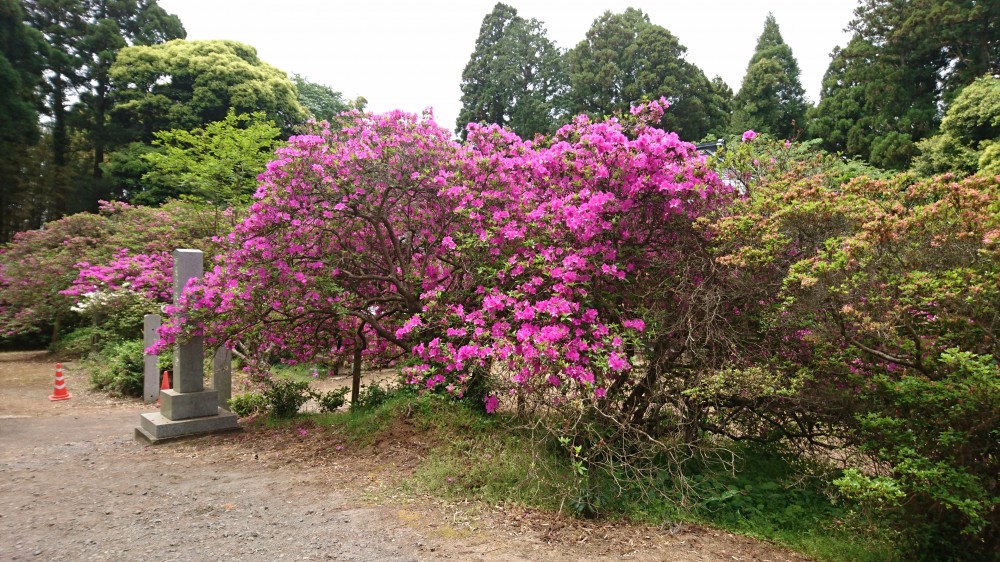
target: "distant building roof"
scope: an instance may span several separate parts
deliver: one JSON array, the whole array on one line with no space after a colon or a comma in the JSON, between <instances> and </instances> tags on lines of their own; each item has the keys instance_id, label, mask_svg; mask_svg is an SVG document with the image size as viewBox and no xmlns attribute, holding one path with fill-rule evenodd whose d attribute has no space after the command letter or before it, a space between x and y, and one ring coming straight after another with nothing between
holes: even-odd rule
<instances>
[{"instance_id":1,"label":"distant building roof","mask_svg":"<svg viewBox=\"0 0 1000 562\"><path fill-rule=\"evenodd\" d=\"M721 138L713 141L696 144L696 148L698 152L704 155L712 155L725 146L725 139Z\"/></svg>"}]
</instances>

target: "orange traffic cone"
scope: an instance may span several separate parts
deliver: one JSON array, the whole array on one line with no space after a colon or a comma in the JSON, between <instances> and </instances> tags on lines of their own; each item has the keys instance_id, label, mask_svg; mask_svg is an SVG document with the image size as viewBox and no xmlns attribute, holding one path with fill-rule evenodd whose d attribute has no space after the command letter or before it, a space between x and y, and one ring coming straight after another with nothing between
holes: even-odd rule
<instances>
[{"instance_id":1,"label":"orange traffic cone","mask_svg":"<svg viewBox=\"0 0 1000 562\"><path fill-rule=\"evenodd\" d=\"M165 370L163 374L160 390L170 390L171 388L169 378L169 372ZM157 407L160 407L160 400L158 396Z\"/></svg>"},{"instance_id":2,"label":"orange traffic cone","mask_svg":"<svg viewBox=\"0 0 1000 562\"><path fill-rule=\"evenodd\" d=\"M72 396L67 389L62 370L61 363L56 363L56 375L54 393L47 398L52 401L64 400L72 398Z\"/></svg>"}]
</instances>

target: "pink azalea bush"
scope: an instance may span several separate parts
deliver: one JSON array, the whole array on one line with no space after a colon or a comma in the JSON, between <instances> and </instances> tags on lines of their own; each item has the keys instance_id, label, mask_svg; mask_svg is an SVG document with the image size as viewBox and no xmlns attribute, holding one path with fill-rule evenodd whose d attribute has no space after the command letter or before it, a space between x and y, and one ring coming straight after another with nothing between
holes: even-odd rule
<instances>
[{"instance_id":1,"label":"pink azalea bush","mask_svg":"<svg viewBox=\"0 0 1000 562\"><path fill-rule=\"evenodd\" d=\"M692 228L693 220L730 193L687 143L647 124L661 118L665 103L655 102L638 109L625 121L593 122L581 116L542 145L523 140L498 127L470 126L469 143L460 147L434 122L398 112L381 115L354 114L344 127L292 138L268 167L246 220L234 229L219 263L185 298L174 319L161 332L164 346L180 335L182 318L212 342L252 341L260 353L283 355L292 362L334 357L370 347L391 354L408 354L419 361L405 371L410 383L463 396L472 377L489 375L493 409L503 393L531 392L594 399L625 390L646 320L622 314L634 309L640 293L663 281L649 273L668 271L690 239L702 236Z\"/></svg>"},{"instance_id":2,"label":"pink azalea bush","mask_svg":"<svg viewBox=\"0 0 1000 562\"><path fill-rule=\"evenodd\" d=\"M448 199L439 196L441 170L459 152L449 133L429 120L400 112L372 116L357 112L347 115L340 129L321 128L313 134L292 137L264 172L247 217L225 240L222 258L184 298L173 319L160 331L165 346L181 334L182 320L189 319L210 342L233 346L240 340L259 357L272 357L293 362L314 360L335 362L362 349L367 356L391 360L407 348L396 332L411 315L421 310L421 296L428 286L448 285L452 266L443 257L449 252L444 241L453 234L457 218Z\"/></svg>"},{"instance_id":3,"label":"pink azalea bush","mask_svg":"<svg viewBox=\"0 0 1000 562\"><path fill-rule=\"evenodd\" d=\"M82 304L84 294L127 293L129 319L116 319L123 328L131 324L130 333L141 330L141 313L158 312L161 304L169 301L171 292L170 252L177 247L199 247L210 255L215 253L211 238L226 228L225 220L232 218L219 213L205 213L201 207L185 202L171 202L159 208L139 207L120 202L104 202L97 214L81 213L50 222L43 229L19 233L12 242L0 249L0 338L22 337L47 328L52 329L52 341L82 320L72 307ZM105 307L106 317L115 316L124 310L111 306ZM138 309L139 301L145 301Z\"/></svg>"},{"instance_id":4,"label":"pink azalea bush","mask_svg":"<svg viewBox=\"0 0 1000 562\"><path fill-rule=\"evenodd\" d=\"M693 223L699 216L732 194L696 154L693 146L645 123L659 121L665 104L655 103L635 109L633 119L595 122L581 115L543 144L523 140L496 126L469 125L468 143L461 154L460 166L443 179L442 196L458 200L455 209L465 227L446 242L451 259L468 278L459 291L429 286L421 312L404 324L396 335L417 337L412 353L423 361L405 370L410 383L462 395L473 376L488 379L485 407L492 411L506 398L531 396L551 405L580 400L590 403L610 396L619 401L636 391L638 381L648 375L635 366L636 352L662 332L646 333L648 323L667 310L677 312L677 301L643 302L643 295L653 294L673 274L686 247L703 242Z\"/></svg>"},{"instance_id":5,"label":"pink azalea bush","mask_svg":"<svg viewBox=\"0 0 1000 562\"><path fill-rule=\"evenodd\" d=\"M693 146L647 124L661 117L666 103L655 102L635 110L625 121L592 122L581 116L543 144L525 141L500 128L470 126L469 143L460 147L434 122L398 112L381 115L354 114L340 130L325 129L291 139L264 173L249 216L229 235L220 263L185 298L174 320L162 330L164 346L180 335L182 319L189 319L212 342L252 341L261 354L279 354L294 362L337 357L361 348L419 359L406 372L410 383L462 396L472 376L491 374L494 392L528 389L596 398L624 388L646 320L628 315L646 281L663 282L649 273L669 269L688 240L701 237L692 227L694 219L730 193L695 153Z\"/></svg>"},{"instance_id":6,"label":"pink azalea bush","mask_svg":"<svg viewBox=\"0 0 1000 562\"><path fill-rule=\"evenodd\" d=\"M86 261L78 262L75 266L78 270L78 275L70 288L61 291L62 294L76 297L102 290L111 290L128 289L135 292L152 301L167 303L172 299L172 258L170 253L164 251L147 254L140 253L134 254L127 249L119 249L110 260L103 264L92 264Z\"/></svg>"}]
</instances>

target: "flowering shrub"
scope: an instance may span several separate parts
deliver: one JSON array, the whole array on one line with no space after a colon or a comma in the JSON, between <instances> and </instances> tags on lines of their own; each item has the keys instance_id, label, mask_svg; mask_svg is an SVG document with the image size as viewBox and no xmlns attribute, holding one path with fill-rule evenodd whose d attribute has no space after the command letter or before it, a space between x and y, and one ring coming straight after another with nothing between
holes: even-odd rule
<instances>
[{"instance_id":1,"label":"flowering shrub","mask_svg":"<svg viewBox=\"0 0 1000 562\"><path fill-rule=\"evenodd\" d=\"M112 291L124 289L137 293L150 300L166 303L172 299L172 258L170 253L164 251L147 254L133 254L127 249L119 249L110 260L103 264L92 264L86 261L78 262L75 266L79 272L71 287L62 291L65 295L81 297L101 291Z\"/></svg>"},{"instance_id":2,"label":"flowering shrub","mask_svg":"<svg viewBox=\"0 0 1000 562\"><path fill-rule=\"evenodd\" d=\"M740 348L750 366L713 376L693 394L713 406L705 427L738 438L770 438L829 447L849 446L869 456L837 482L846 494L868 504L895 510L908 539L923 552L984 556L998 539L997 437L1000 378L997 320L1000 316L1000 263L997 240L1000 224L1000 184L996 178L957 181L946 176L908 186L904 177L889 181L859 179L830 190L822 177L790 177L758 183L752 195L735 203L714 226L720 264L737 267L746 285L759 288L760 301L739 313L759 323L762 346Z\"/></svg>"},{"instance_id":3,"label":"flowering shrub","mask_svg":"<svg viewBox=\"0 0 1000 562\"><path fill-rule=\"evenodd\" d=\"M340 130L322 129L313 134L293 137L268 166L247 217L225 240L225 252L216 266L185 296L178 313L161 331L165 345L181 334L181 319L189 319L210 343L233 345L238 340L259 357L274 357L292 362L318 359L333 362L345 357L356 365L356 352L379 361L390 360L405 349L395 331L412 314L420 311L423 289L448 278L451 267L441 256L448 251L441 242L453 233L456 218L447 199L439 197L438 173L458 151L448 132L427 120L399 112L372 116L356 112L347 116Z\"/></svg>"},{"instance_id":4,"label":"flowering shrub","mask_svg":"<svg viewBox=\"0 0 1000 562\"><path fill-rule=\"evenodd\" d=\"M0 337L9 337L37 332L49 327L54 342L64 321L69 315L74 299L59 292L70 286L77 273L74 265L81 257L101 253L99 240L107 230L107 222L103 216L80 214L64 218L49 224L46 228L17 234L12 242L0 250Z\"/></svg>"},{"instance_id":5,"label":"flowering shrub","mask_svg":"<svg viewBox=\"0 0 1000 562\"><path fill-rule=\"evenodd\" d=\"M185 202L174 202L156 209L116 202L103 204L99 214L77 214L49 223L42 229L18 234L11 243L0 249L0 338L28 334L50 328L54 341L62 329L76 320L71 307L81 303L83 294L93 293L88 307L109 318L124 309L113 306L116 301L130 309L138 298L147 302L146 312L156 311L160 303L168 301L171 289L169 252L178 247L200 247L210 255L214 252L211 238L227 227L216 214ZM122 298L110 298L113 293Z\"/></svg>"},{"instance_id":6,"label":"flowering shrub","mask_svg":"<svg viewBox=\"0 0 1000 562\"><path fill-rule=\"evenodd\" d=\"M265 173L247 218L234 229L215 268L190 288L161 333L163 346L188 332L206 335L209 343L241 341L259 357L299 361L331 361L348 357L358 366L361 352L391 357L410 355L407 380L420 389L476 399L490 413L512 405L551 409L561 417L584 416L592 421L607 416L634 442L641 434L658 440L684 426L684 441L694 442L696 426L684 411L683 382L693 369L710 367L729 357L730 345L717 338L723 323L716 301L724 284L700 272L712 260L699 218L733 196L690 144L647 124L659 122L666 102L652 102L623 117L595 123L582 115L547 140L526 141L499 127L470 125L468 143L460 147L435 123L402 113L350 115L342 128L291 138ZM594 433L591 445L574 453L593 462L628 463L626 451L610 452Z\"/></svg>"},{"instance_id":7,"label":"flowering shrub","mask_svg":"<svg viewBox=\"0 0 1000 562\"><path fill-rule=\"evenodd\" d=\"M495 410L507 396L533 396L548 405L628 399L642 403L637 381L643 377L635 368L636 350L672 329L665 317L682 311L662 286L687 273L677 269L686 252L704 243L692 222L730 194L697 156L693 146L679 140L676 135L645 125L662 117L663 105L653 102L622 121L593 122L581 115L543 144L522 140L500 127L469 125L468 143L461 155L461 166L449 176L442 194L457 201L456 212L467 226L443 243L467 280L458 291L434 286L426 287L427 304L396 333L421 335L412 352L424 362L406 370L412 383L461 395L473 375L489 376L492 393L483 398L486 410ZM665 356L647 362L662 367ZM651 319L664 320L664 325L653 325ZM642 299L655 294L666 299Z\"/></svg>"}]
</instances>

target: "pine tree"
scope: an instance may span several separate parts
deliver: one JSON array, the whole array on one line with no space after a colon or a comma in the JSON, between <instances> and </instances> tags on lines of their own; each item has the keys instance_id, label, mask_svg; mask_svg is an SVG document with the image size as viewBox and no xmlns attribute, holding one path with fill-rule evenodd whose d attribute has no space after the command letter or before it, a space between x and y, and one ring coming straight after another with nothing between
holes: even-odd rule
<instances>
[{"instance_id":1,"label":"pine tree","mask_svg":"<svg viewBox=\"0 0 1000 562\"><path fill-rule=\"evenodd\" d=\"M39 138L36 87L41 81L41 60L37 53L42 47L41 38L23 23L23 14L16 0L0 0L0 82L3 86L0 91L0 187L0 244L9 241L14 232L34 225L25 222L28 217L31 198L22 179L22 167L28 150Z\"/></svg>"},{"instance_id":2,"label":"pine tree","mask_svg":"<svg viewBox=\"0 0 1000 562\"><path fill-rule=\"evenodd\" d=\"M543 25L535 19L527 20L519 16L514 8L499 2L483 20L474 50L463 72L462 81L462 107L456 125L456 132L464 138L466 124L470 122L497 123L509 127L520 136L530 139L534 134L551 132L559 119L559 99L566 88L560 51L547 39Z\"/></svg>"},{"instance_id":3,"label":"pine tree","mask_svg":"<svg viewBox=\"0 0 1000 562\"><path fill-rule=\"evenodd\" d=\"M983 74L1000 72L1000 3L990 2L923 0L864 0L857 9L850 28L855 33L848 47L836 51L825 80L820 102L814 114L816 121L810 131L810 135L822 138L824 147L858 157L885 168L904 169L918 152L916 142L936 134L942 111L962 88Z\"/></svg>"},{"instance_id":4,"label":"pine tree","mask_svg":"<svg viewBox=\"0 0 1000 562\"><path fill-rule=\"evenodd\" d=\"M799 78L800 70L789 46L785 44L773 14L769 14L765 20L764 29L758 40L754 53L750 60L742 85L733 102L732 131L737 133L750 129L760 132L770 133L778 137L796 138L804 127L807 105Z\"/></svg>"},{"instance_id":5,"label":"pine tree","mask_svg":"<svg viewBox=\"0 0 1000 562\"><path fill-rule=\"evenodd\" d=\"M44 112L51 120L52 164L58 171L55 180L73 191L54 198L50 214L54 219L69 211L96 210L97 200L113 198L106 182L101 180L106 151L109 146L124 143L107 129L111 90L108 72L119 51L126 46L156 43L186 36L179 18L166 12L153 0L24 0L27 22L43 36L48 46L45 52ZM86 165L73 152L82 148L70 145L73 130L82 132L86 148L91 155Z\"/></svg>"},{"instance_id":6,"label":"pine tree","mask_svg":"<svg viewBox=\"0 0 1000 562\"><path fill-rule=\"evenodd\" d=\"M602 115L627 110L630 105L646 99L666 97L672 106L665 114L662 126L675 131L684 139L696 141L713 131L720 130L727 119L722 91L715 89L700 68L684 60L687 49L665 28L651 23L647 15L639 10L630 8L619 14L607 12L595 21L583 40L566 54L571 87L569 97L570 111Z\"/></svg>"}]
</instances>

